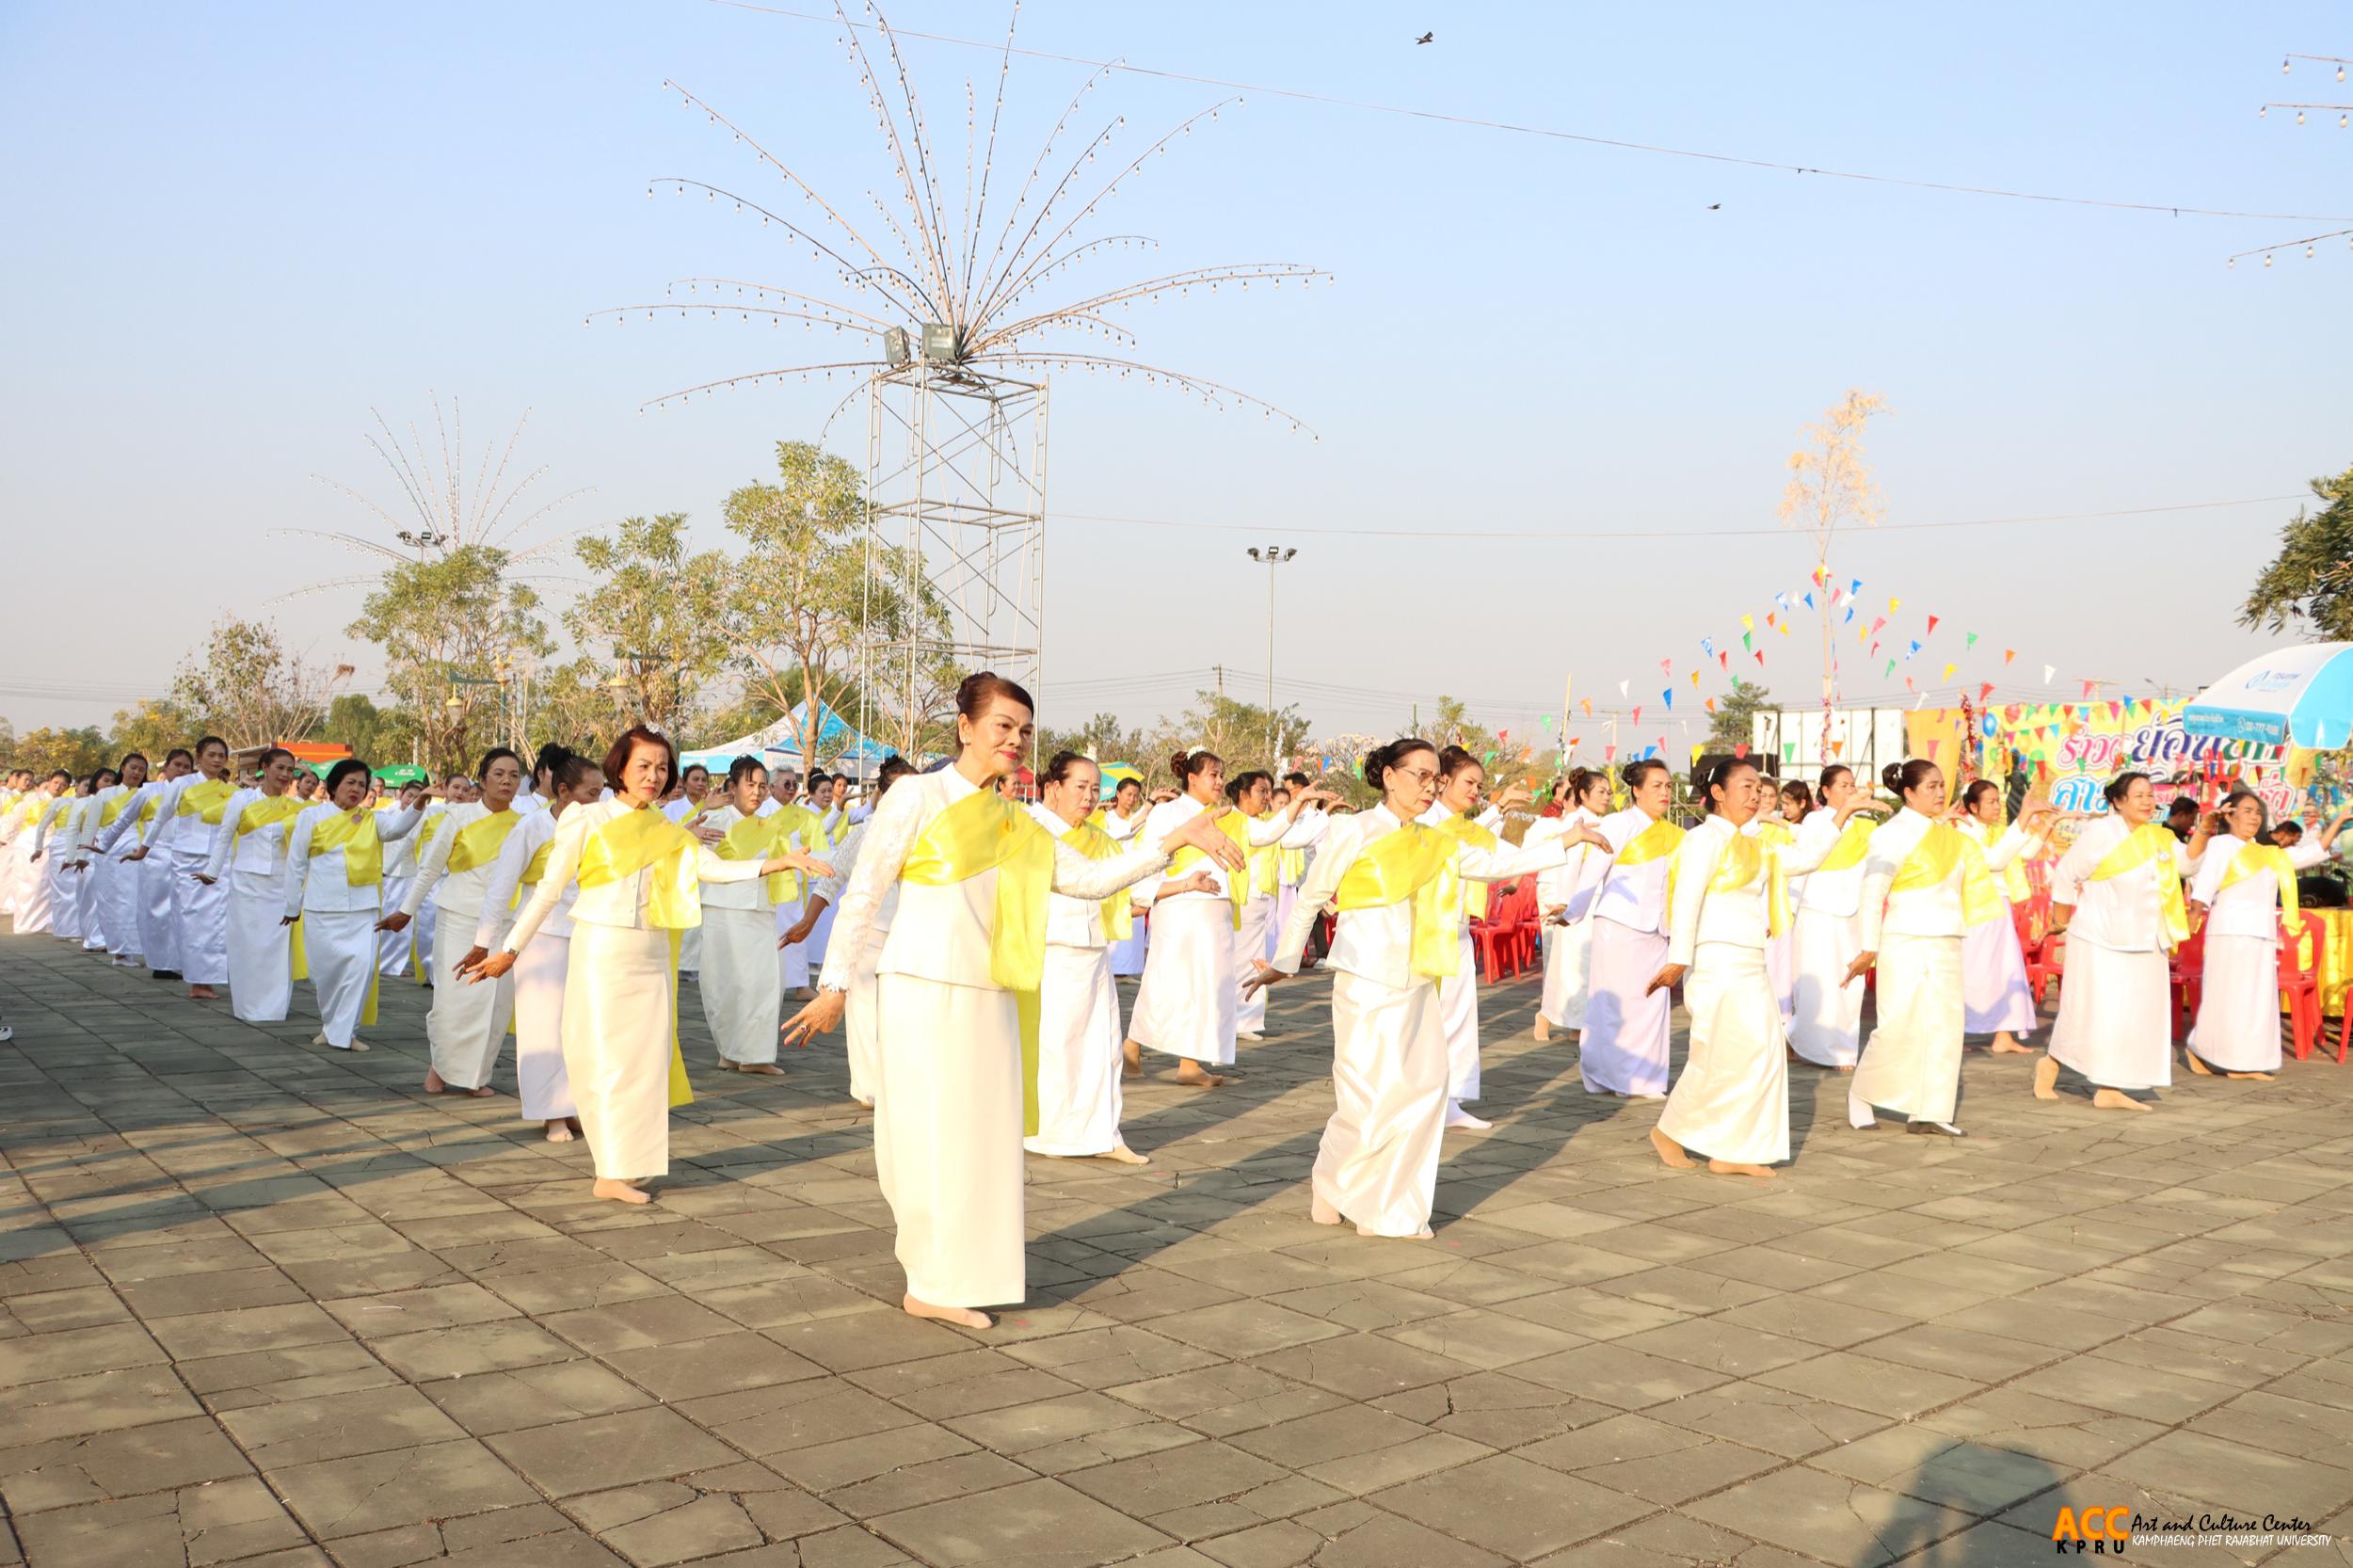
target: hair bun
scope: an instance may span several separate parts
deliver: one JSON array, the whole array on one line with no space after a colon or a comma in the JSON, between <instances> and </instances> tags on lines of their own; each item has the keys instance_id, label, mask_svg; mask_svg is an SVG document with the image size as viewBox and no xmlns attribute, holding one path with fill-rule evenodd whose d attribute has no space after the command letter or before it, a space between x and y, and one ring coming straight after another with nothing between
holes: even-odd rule
<instances>
[{"instance_id":1,"label":"hair bun","mask_svg":"<svg viewBox=\"0 0 2353 1568\"><path fill-rule=\"evenodd\" d=\"M1901 793L1904 766L1903 761L1890 762L1881 769L1881 779L1882 786L1892 792Z\"/></svg>"}]
</instances>

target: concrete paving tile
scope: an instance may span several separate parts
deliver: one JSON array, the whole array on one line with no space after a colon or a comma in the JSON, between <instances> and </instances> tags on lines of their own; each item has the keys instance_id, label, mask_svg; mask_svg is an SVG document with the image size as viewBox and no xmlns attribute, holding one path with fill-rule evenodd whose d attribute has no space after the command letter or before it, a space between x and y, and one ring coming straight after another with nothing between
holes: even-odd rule
<instances>
[{"instance_id":1,"label":"concrete paving tile","mask_svg":"<svg viewBox=\"0 0 2353 1568\"><path fill-rule=\"evenodd\" d=\"M133 1321L33 1335L0 1342L0 1389L8 1389L91 1373L157 1366L169 1358L147 1329Z\"/></svg>"},{"instance_id":2,"label":"concrete paving tile","mask_svg":"<svg viewBox=\"0 0 2353 1568\"><path fill-rule=\"evenodd\" d=\"M405 1386L390 1386L315 1399L260 1405L224 1413L220 1421L260 1466L269 1468L419 1446L464 1437L465 1432L419 1390Z\"/></svg>"},{"instance_id":3,"label":"concrete paving tile","mask_svg":"<svg viewBox=\"0 0 2353 1568\"><path fill-rule=\"evenodd\" d=\"M1872 1568L1921 1550L1961 1531L1976 1521L1964 1512L1797 1465L1753 1479L1683 1506L1684 1513L1794 1551L1864 1568Z\"/></svg>"},{"instance_id":4,"label":"concrete paving tile","mask_svg":"<svg viewBox=\"0 0 2353 1568\"><path fill-rule=\"evenodd\" d=\"M306 1528L321 1540L355 1535L536 1501L534 1491L479 1443L466 1439L270 1470L266 1479Z\"/></svg>"},{"instance_id":5,"label":"concrete paving tile","mask_svg":"<svg viewBox=\"0 0 2353 1568\"><path fill-rule=\"evenodd\" d=\"M1703 1392L1650 1406L1645 1412L1651 1418L1792 1459L1818 1452L1888 1425L1889 1418L1849 1406L1754 1382L1722 1384Z\"/></svg>"},{"instance_id":6,"label":"concrete paving tile","mask_svg":"<svg viewBox=\"0 0 2353 1568\"><path fill-rule=\"evenodd\" d=\"M212 1418L200 1416L140 1426L87 1437L65 1438L0 1449L0 1500L17 1517L46 1510L124 1498L250 1475L251 1466Z\"/></svg>"},{"instance_id":7,"label":"concrete paving tile","mask_svg":"<svg viewBox=\"0 0 2353 1568\"><path fill-rule=\"evenodd\" d=\"M1933 1408L1957 1401L1979 1391L1983 1384L1965 1378L1876 1359L1856 1352L1839 1351L1758 1375L1752 1381L1893 1417L1909 1418Z\"/></svg>"},{"instance_id":8,"label":"concrete paving tile","mask_svg":"<svg viewBox=\"0 0 2353 1568\"><path fill-rule=\"evenodd\" d=\"M1037 1568L1088 1568L1171 1544L1167 1537L1100 1504L1059 1481L1041 1479L968 1498L934 1503L872 1520L872 1528L911 1554L940 1568L974 1568L1017 1561Z\"/></svg>"},{"instance_id":9,"label":"concrete paving tile","mask_svg":"<svg viewBox=\"0 0 2353 1568\"><path fill-rule=\"evenodd\" d=\"M995 1453L977 1450L910 1464L825 1494L824 1505L843 1517L868 1519L936 1502L977 1495L1035 1479L1034 1471Z\"/></svg>"},{"instance_id":10,"label":"concrete paving tile","mask_svg":"<svg viewBox=\"0 0 2353 1568\"><path fill-rule=\"evenodd\" d=\"M2063 1481L2073 1473L2033 1454L1962 1439L1921 1426L1900 1424L1811 1457L1806 1463L1817 1469L1978 1515L1990 1515Z\"/></svg>"},{"instance_id":11,"label":"concrete paving tile","mask_svg":"<svg viewBox=\"0 0 2353 1568\"><path fill-rule=\"evenodd\" d=\"M1467 1543L1514 1561L1524 1561L1601 1533L1654 1511L1651 1502L1551 1470L1515 1455L1497 1455L1373 1495L1367 1500L1429 1527L1451 1540Z\"/></svg>"},{"instance_id":12,"label":"concrete paving tile","mask_svg":"<svg viewBox=\"0 0 2353 1568\"><path fill-rule=\"evenodd\" d=\"M635 1408L652 1402L652 1398L605 1368L590 1361L568 1361L424 1384L421 1390L470 1434L482 1436Z\"/></svg>"},{"instance_id":13,"label":"concrete paving tile","mask_svg":"<svg viewBox=\"0 0 2353 1568\"><path fill-rule=\"evenodd\" d=\"M1567 1391L1624 1409L1640 1409L1667 1400L1684 1399L1728 1381L1722 1374L1676 1360L1630 1350L1616 1342L1591 1344L1514 1366L1513 1377Z\"/></svg>"},{"instance_id":14,"label":"concrete paving tile","mask_svg":"<svg viewBox=\"0 0 2353 1568\"><path fill-rule=\"evenodd\" d=\"M625 1377L666 1402L705 1395L824 1376L826 1369L783 1349L757 1333L747 1331L677 1343L608 1352L604 1359Z\"/></svg>"},{"instance_id":15,"label":"concrete paving tile","mask_svg":"<svg viewBox=\"0 0 2353 1568\"><path fill-rule=\"evenodd\" d=\"M248 1307L162 1319L150 1324L151 1331L175 1360L190 1360L220 1355L335 1342L349 1337L347 1330L318 1306L306 1301L298 1304ZM5 1358L7 1347L0 1347L0 1358Z\"/></svg>"},{"instance_id":16,"label":"concrete paving tile","mask_svg":"<svg viewBox=\"0 0 2353 1568\"><path fill-rule=\"evenodd\" d=\"M59 1379L0 1389L0 1427L12 1444L27 1444L125 1429L204 1414L200 1404L168 1368L150 1366ZM20 1341L0 1343L1 1350Z\"/></svg>"},{"instance_id":17,"label":"concrete paving tile","mask_svg":"<svg viewBox=\"0 0 2353 1568\"><path fill-rule=\"evenodd\" d=\"M1782 1457L1641 1416L1627 1415L1588 1425L1519 1449L1518 1457L1609 1491L1657 1505L1673 1505L1783 1465Z\"/></svg>"},{"instance_id":18,"label":"concrete paving tile","mask_svg":"<svg viewBox=\"0 0 2353 1568\"><path fill-rule=\"evenodd\" d=\"M677 1475L731 1462L737 1455L674 1412L658 1408L636 1409L495 1435L488 1439L490 1448L552 1496L563 1496Z\"/></svg>"},{"instance_id":19,"label":"concrete paving tile","mask_svg":"<svg viewBox=\"0 0 2353 1568\"><path fill-rule=\"evenodd\" d=\"M1279 1376L1335 1392L1352 1400L1369 1400L1407 1389L1445 1382L1478 1369L1473 1363L1457 1360L1376 1335L1355 1334L1298 1346L1257 1358L1254 1364Z\"/></svg>"}]
</instances>

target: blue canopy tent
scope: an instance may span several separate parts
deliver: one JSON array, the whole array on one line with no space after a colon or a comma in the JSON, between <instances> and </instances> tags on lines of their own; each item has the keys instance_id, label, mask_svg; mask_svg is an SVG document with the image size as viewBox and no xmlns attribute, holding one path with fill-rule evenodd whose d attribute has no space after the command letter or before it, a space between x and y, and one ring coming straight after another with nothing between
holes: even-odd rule
<instances>
[{"instance_id":1,"label":"blue canopy tent","mask_svg":"<svg viewBox=\"0 0 2353 1568\"><path fill-rule=\"evenodd\" d=\"M2320 643L2285 648L2236 668L2189 703L2182 712L2182 728L2186 735L2317 749L2346 746L2353 739L2353 643Z\"/></svg>"},{"instance_id":2,"label":"blue canopy tent","mask_svg":"<svg viewBox=\"0 0 2353 1568\"><path fill-rule=\"evenodd\" d=\"M812 729L806 722L809 705L806 701L794 716L800 724L781 719L764 728L732 742L681 753L681 766L698 762L715 774L724 772L738 756L752 755L773 767L783 761L800 767L805 758L800 737ZM817 702L813 743L807 747L808 762L825 768L840 767L864 778L893 752L891 748L859 733L828 704Z\"/></svg>"}]
</instances>

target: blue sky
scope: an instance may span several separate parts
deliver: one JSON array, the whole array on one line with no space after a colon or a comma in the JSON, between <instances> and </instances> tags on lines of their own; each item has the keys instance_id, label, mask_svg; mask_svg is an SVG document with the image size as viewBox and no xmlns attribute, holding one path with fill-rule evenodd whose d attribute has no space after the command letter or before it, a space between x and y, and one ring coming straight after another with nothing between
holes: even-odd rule
<instances>
[{"instance_id":1,"label":"blue sky","mask_svg":"<svg viewBox=\"0 0 2353 1568\"><path fill-rule=\"evenodd\" d=\"M1619 151L1257 95L1186 141L1119 203L1115 226L1158 235L1168 265L1285 258L1330 268L1331 291L1174 301L1136 316L1144 357L1216 376L1299 412L1321 442L1131 386L1064 376L1053 402L1054 510L1248 525L1249 533L1059 522L1049 551L1047 721L1176 712L1214 663L1264 676L1264 584L1244 545L1291 533L1277 672L1321 730L1388 728L1440 691L1528 729L1571 673L1596 698L1689 665L1808 569L1798 537L1673 538L1692 529L1769 528L1797 429L1854 385L1892 399L1870 442L1893 522L2086 512L2291 494L2353 460L2336 353L2353 250L2225 270L2227 253L2346 224L2199 218L1945 194ZM373 406L402 424L456 397L477 440L533 410L522 450L551 493L594 486L563 525L682 509L715 544L725 492L767 472L774 440L810 435L839 389L759 390L639 416L640 402L680 385L789 361L762 328L686 322L584 329L587 311L651 297L675 275L737 272L822 290L824 279L723 206L645 198L652 175L758 184L743 150L659 90L673 76L728 111L825 191L856 202L891 174L831 26L691 0L626 4L9 8L0 14L0 137L12 148L0 250L0 516L52 566L12 574L0 710L18 725L96 721L168 674L220 608L269 614L313 657L375 663L345 632L356 592L264 601L352 567L330 547L270 531L369 524L313 472L394 499L363 439ZM1768 160L2121 200L2302 214L2353 214L2346 131L2253 112L2265 99L2347 100L2322 66L2281 78L2282 51L2353 54L2328 7L1657 7L1199 4L1148 8L1030 0L1019 36L1032 48ZM2264 645L2232 616L2292 502L2122 519L1859 536L1839 558L1867 587L2020 653L2003 684L2073 696L2081 675L2193 687ZM1123 74L1096 92L1088 120L1126 114L1128 147L1221 96L1214 88ZM991 56L920 41L907 47L941 142L960 142L962 82L988 83ZM1085 72L1017 61L1005 141L1026 154ZM899 0L897 24L985 40L1002 33L997 6ZM1640 531L1637 539L1383 539L1305 530ZM1767 683L1798 697L1817 680L1798 639L1768 638ZM1942 669L1934 642L1916 670L1849 669L1849 690L1877 696Z\"/></svg>"}]
</instances>

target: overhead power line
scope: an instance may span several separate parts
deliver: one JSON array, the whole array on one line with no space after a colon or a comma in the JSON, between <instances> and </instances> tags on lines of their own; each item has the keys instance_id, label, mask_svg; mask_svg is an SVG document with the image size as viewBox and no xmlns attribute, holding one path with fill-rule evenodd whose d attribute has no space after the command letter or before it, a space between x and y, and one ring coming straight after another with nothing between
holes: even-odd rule
<instances>
[{"instance_id":1,"label":"overhead power line","mask_svg":"<svg viewBox=\"0 0 2353 1568\"><path fill-rule=\"evenodd\" d=\"M1677 530L1644 529L1586 530L1489 530L1458 528L1390 529L1301 525L1286 521L1279 525L1286 534L1307 534L1375 538L1540 540L1647 540L1792 536L1787 526ZM1870 533L1942 530L2109 520L2287 503L2309 499L2308 491L2288 494L2057 514L2041 514L1881 524ZM1261 533L1270 525L1263 522L1229 522L1060 511L1050 512L1051 520L1209 531Z\"/></svg>"},{"instance_id":2,"label":"overhead power line","mask_svg":"<svg viewBox=\"0 0 2353 1568\"><path fill-rule=\"evenodd\" d=\"M1637 141L1556 128L1518 123L1138 65L1123 60L1102 60L980 40L892 27L895 36L1049 61L1386 115L1637 152L1759 169L1951 194L2172 216L2329 223L2353 221L2353 216L2246 211L2162 202L2126 200L2031 191L1792 164L1776 160ZM715 4L801 21L843 25L841 16L755 3L751 0L712 0ZM872 23L847 22L852 28L871 29Z\"/></svg>"}]
</instances>

